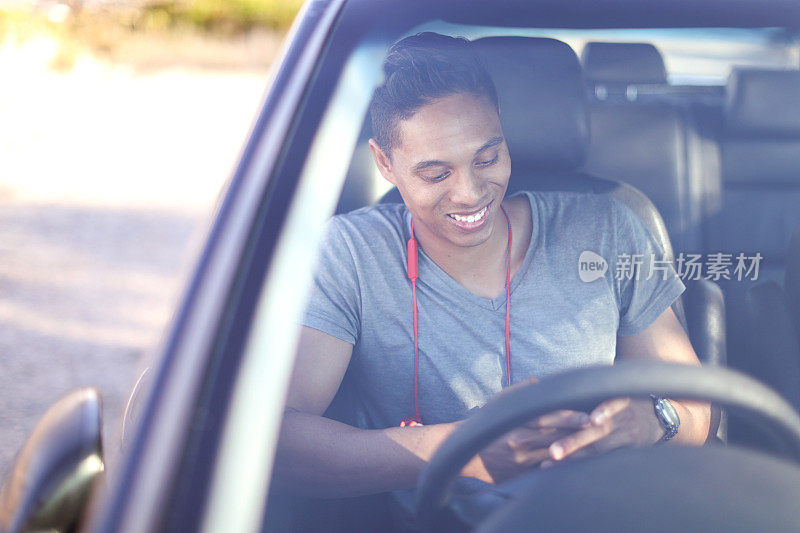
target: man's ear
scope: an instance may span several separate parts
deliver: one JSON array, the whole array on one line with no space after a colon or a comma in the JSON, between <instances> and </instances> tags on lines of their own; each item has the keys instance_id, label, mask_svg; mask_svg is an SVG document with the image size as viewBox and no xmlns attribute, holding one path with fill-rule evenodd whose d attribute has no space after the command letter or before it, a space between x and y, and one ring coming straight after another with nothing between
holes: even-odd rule
<instances>
[{"instance_id":1,"label":"man's ear","mask_svg":"<svg viewBox=\"0 0 800 533\"><path fill-rule=\"evenodd\" d=\"M369 138L369 146L377 167L381 174L387 181L396 186L396 179L394 175L391 161L387 154L383 151L374 138Z\"/></svg>"}]
</instances>

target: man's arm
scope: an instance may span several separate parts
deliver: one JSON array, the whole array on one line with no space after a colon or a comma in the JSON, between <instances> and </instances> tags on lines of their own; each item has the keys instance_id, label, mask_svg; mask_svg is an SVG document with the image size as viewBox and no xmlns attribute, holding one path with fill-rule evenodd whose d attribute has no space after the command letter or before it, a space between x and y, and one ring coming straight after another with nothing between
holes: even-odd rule
<instances>
[{"instance_id":1,"label":"man's arm","mask_svg":"<svg viewBox=\"0 0 800 533\"><path fill-rule=\"evenodd\" d=\"M280 491L319 496L348 496L415 487L420 472L438 447L455 429L459 422L402 428L396 427L379 430L364 430L322 417L339 387L351 357L353 345L311 328L303 327L288 395L275 464L275 480ZM489 482L504 479L547 458L547 448L555 440L588 424L585 414L564 411L543 417L511 432L491 445L462 470L462 474Z\"/></svg>"},{"instance_id":2,"label":"man's arm","mask_svg":"<svg viewBox=\"0 0 800 533\"><path fill-rule=\"evenodd\" d=\"M413 486L420 471L437 446L454 429L448 425L414 428L392 428L384 430L363 430L322 417L338 389L350 360L353 345L314 329L303 326L288 395L275 464L276 478L280 487L292 492L323 496L340 496L373 493Z\"/></svg>"},{"instance_id":3,"label":"man's arm","mask_svg":"<svg viewBox=\"0 0 800 533\"><path fill-rule=\"evenodd\" d=\"M700 366L700 362L683 327L670 307L649 327L639 334L627 337L618 337L617 344L618 348L617 357L621 360L652 360L670 363ZM710 426L710 404L706 402L670 400L677 411L681 421L679 433L671 440L678 443L702 445L706 441Z\"/></svg>"},{"instance_id":4,"label":"man's arm","mask_svg":"<svg viewBox=\"0 0 800 533\"><path fill-rule=\"evenodd\" d=\"M652 402L648 399L619 398L604 402L591 413L592 426L558 441L551 446L551 456L556 461L574 454L582 455L609 451L624 446L654 444L663 434L663 428L655 416ZM652 360L678 364L701 365L684 330L670 307L657 320L641 333L617 339L617 360ZM710 424L710 403L694 401L677 401L670 399L680 418L679 432L670 442L701 445L707 440Z\"/></svg>"}]
</instances>

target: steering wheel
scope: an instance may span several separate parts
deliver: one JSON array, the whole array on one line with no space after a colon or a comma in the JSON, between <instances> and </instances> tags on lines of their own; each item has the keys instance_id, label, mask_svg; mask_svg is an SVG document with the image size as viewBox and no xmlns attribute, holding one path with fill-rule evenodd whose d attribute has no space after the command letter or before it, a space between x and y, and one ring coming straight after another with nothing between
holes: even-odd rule
<instances>
[{"instance_id":1,"label":"steering wheel","mask_svg":"<svg viewBox=\"0 0 800 533\"><path fill-rule=\"evenodd\" d=\"M479 530L508 532L524 524L523 530L545 530L554 526L563 531L592 530L596 531L637 529L672 531L686 529L688 518L699 520L687 525L697 531L704 520L723 520L727 526L714 530L745 531L756 521L760 530L782 530L798 528L800 517L800 416L788 403L768 387L743 374L721 367L698 367L650 362L628 362L612 366L584 368L564 373L524 387L514 389L492 400L467 420L442 444L420 476L417 492L417 519L425 532L441 527L453 483L466 463L489 443L522 423L555 410L566 409L589 411L608 398L657 396L714 402L760 426L773 439L784 459L734 448L710 447L657 446L646 449L626 449L599 456L568 461L554 468L531 470L523 489L496 508ZM700 498L706 508L693 513L686 508ZM728 492L735 490L747 496L742 502ZM650 509L644 519L637 511L637 501L640 509ZM613 502L610 507L596 503L597 498ZM590 507L595 515L582 520Z\"/></svg>"}]
</instances>

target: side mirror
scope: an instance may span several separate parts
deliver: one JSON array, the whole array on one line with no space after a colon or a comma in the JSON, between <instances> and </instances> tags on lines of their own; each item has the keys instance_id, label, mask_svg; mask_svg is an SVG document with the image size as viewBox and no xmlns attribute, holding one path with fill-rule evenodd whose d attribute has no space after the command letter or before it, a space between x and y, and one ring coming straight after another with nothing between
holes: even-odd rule
<instances>
[{"instance_id":1,"label":"side mirror","mask_svg":"<svg viewBox=\"0 0 800 533\"><path fill-rule=\"evenodd\" d=\"M76 529L84 514L91 488L104 470L101 439L101 401L96 389L87 388L74 391L51 406L39 422L18 455L0 492L0 532L11 533L32 530L70 531Z\"/></svg>"}]
</instances>

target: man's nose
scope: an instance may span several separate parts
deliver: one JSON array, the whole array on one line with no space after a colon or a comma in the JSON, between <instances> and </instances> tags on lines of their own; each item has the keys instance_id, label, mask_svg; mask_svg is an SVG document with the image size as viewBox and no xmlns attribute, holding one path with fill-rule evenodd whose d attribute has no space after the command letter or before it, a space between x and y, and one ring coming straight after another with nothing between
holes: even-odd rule
<instances>
[{"instance_id":1,"label":"man's nose","mask_svg":"<svg viewBox=\"0 0 800 533\"><path fill-rule=\"evenodd\" d=\"M477 207L477 203L483 198L483 182L472 169L467 169L456 173L451 194L451 201L455 204L463 205L466 207Z\"/></svg>"}]
</instances>

